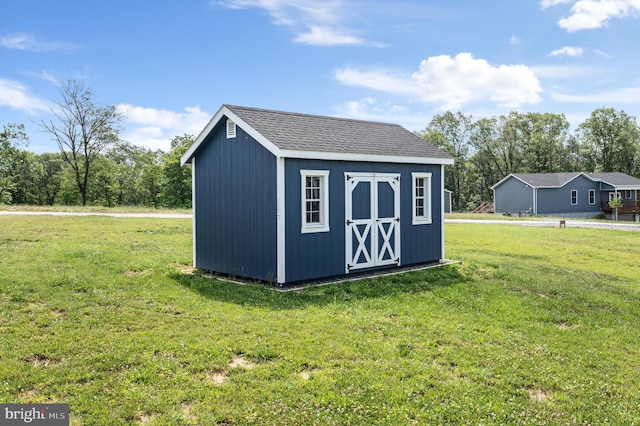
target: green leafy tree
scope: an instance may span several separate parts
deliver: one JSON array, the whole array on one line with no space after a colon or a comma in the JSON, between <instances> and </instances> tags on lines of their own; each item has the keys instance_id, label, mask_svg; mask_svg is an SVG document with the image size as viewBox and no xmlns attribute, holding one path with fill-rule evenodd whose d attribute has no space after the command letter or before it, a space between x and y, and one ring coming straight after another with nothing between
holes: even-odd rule
<instances>
[{"instance_id":1,"label":"green leafy tree","mask_svg":"<svg viewBox=\"0 0 640 426\"><path fill-rule=\"evenodd\" d=\"M96 156L93 165L93 171L90 178L90 183L87 194L87 202L91 204L102 205L108 207L115 207L118 203L118 194L117 171L118 165L104 155Z\"/></svg>"},{"instance_id":2,"label":"green leafy tree","mask_svg":"<svg viewBox=\"0 0 640 426\"><path fill-rule=\"evenodd\" d=\"M44 153L36 156L36 161L39 168L39 172L36 178L36 184L39 189L38 196L38 205L54 205L61 187L63 170L65 165L64 161L59 153Z\"/></svg>"},{"instance_id":3,"label":"green leafy tree","mask_svg":"<svg viewBox=\"0 0 640 426\"><path fill-rule=\"evenodd\" d=\"M139 192L139 188L138 183L147 167L159 166L163 152L159 150L155 151L140 147L124 141L120 141L106 152L105 157L112 162L111 169L112 176L116 198L115 204L122 205L139 205L144 204L143 197Z\"/></svg>"},{"instance_id":4,"label":"green leafy tree","mask_svg":"<svg viewBox=\"0 0 640 426\"><path fill-rule=\"evenodd\" d=\"M40 122L41 128L50 133L57 143L63 159L72 169L82 205L86 205L92 167L102 151L117 142L121 117L115 105L100 106L95 102L93 91L77 80L69 80L61 83L60 90L62 101L58 103L58 109L51 109L57 121Z\"/></svg>"},{"instance_id":5,"label":"green leafy tree","mask_svg":"<svg viewBox=\"0 0 640 426\"><path fill-rule=\"evenodd\" d=\"M163 155L162 160L163 185L161 193L162 204L167 207L176 208L190 208L192 202L191 171L191 167L182 167L180 164L180 158L188 148L194 141L194 136L185 134L183 135L174 137L171 142L171 148L170 152Z\"/></svg>"},{"instance_id":6,"label":"green leafy tree","mask_svg":"<svg viewBox=\"0 0 640 426\"><path fill-rule=\"evenodd\" d=\"M29 140L24 129L24 124L12 124L5 125L0 133L0 203L9 204L26 204L29 200L29 190L32 189L30 183L33 156L26 149Z\"/></svg>"},{"instance_id":7,"label":"green leafy tree","mask_svg":"<svg viewBox=\"0 0 640 426\"><path fill-rule=\"evenodd\" d=\"M417 133L424 139L433 145L438 146L454 158L454 164L445 168L445 187L453 191L452 196L453 210L459 210L468 203L469 195L467 181L469 179L467 163L471 149L470 139L472 132L472 117L459 112L455 113L447 112L434 117L423 132Z\"/></svg>"},{"instance_id":8,"label":"green leafy tree","mask_svg":"<svg viewBox=\"0 0 640 426\"><path fill-rule=\"evenodd\" d=\"M161 194L164 180L162 172L162 166L156 163L154 164L148 164L143 170L139 180L136 185L140 200L142 205L158 208L161 206Z\"/></svg>"},{"instance_id":9,"label":"green leafy tree","mask_svg":"<svg viewBox=\"0 0 640 426\"><path fill-rule=\"evenodd\" d=\"M584 159L584 165L589 172L620 172L632 175L639 173L640 151L640 130L637 119L627 114L623 111L617 111L612 108L601 108L592 112L591 116L578 126L576 136L579 142L581 153Z\"/></svg>"},{"instance_id":10,"label":"green leafy tree","mask_svg":"<svg viewBox=\"0 0 640 426\"><path fill-rule=\"evenodd\" d=\"M524 138L522 143L525 143L525 161L523 166L527 173L548 173L559 172L562 170L565 153L565 147L568 137L569 123L563 114L541 113L526 113L515 116Z\"/></svg>"},{"instance_id":11,"label":"green leafy tree","mask_svg":"<svg viewBox=\"0 0 640 426\"><path fill-rule=\"evenodd\" d=\"M615 219L617 222L618 218L618 209L622 207L623 205L623 201L621 197L620 196L616 196L616 197L611 199L608 203L609 207L613 209L615 213Z\"/></svg>"},{"instance_id":12,"label":"green leafy tree","mask_svg":"<svg viewBox=\"0 0 640 426\"><path fill-rule=\"evenodd\" d=\"M498 120L494 117L489 118L481 118L474 123L473 132L470 141L473 148L473 154L470 160L474 167L475 173L478 173L478 184L480 196L482 201L487 201L492 199L492 195L491 186L504 177L503 172L500 168L500 161L495 149L499 135Z\"/></svg>"}]
</instances>

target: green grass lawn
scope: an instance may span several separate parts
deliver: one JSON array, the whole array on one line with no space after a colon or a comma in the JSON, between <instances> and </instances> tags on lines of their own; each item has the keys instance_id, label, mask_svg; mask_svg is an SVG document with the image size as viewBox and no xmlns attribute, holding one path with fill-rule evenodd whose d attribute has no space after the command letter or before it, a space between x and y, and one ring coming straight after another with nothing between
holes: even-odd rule
<instances>
[{"instance_id":1,"label":"green grass lawn","mask_svg":"<svg viewBox=\"0 0 640 426\"><path fill-rule=\"evenodd\" d=\"M151 425L255 425L562 424L640 424L640 235L621 231L454 224L446 225L447 258L463 260L461 265L283 293L261 287L236 285L182 272L191 263L191 221L187 219L143 219L96 217L0 216L0 403L69 403L72 425L146 424Z\"/></svg>"}]
</instances>

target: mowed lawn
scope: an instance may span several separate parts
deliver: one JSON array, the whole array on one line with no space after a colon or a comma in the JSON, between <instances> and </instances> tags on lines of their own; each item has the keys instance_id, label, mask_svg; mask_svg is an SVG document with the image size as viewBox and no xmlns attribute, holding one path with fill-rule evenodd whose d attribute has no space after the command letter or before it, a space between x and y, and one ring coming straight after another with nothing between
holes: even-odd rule
<instances>
[{"instance_id":1,"label":"mowed lawn","mask_svg":"<svg viewBox=\"0 0 640 426\"><path fill-rule=\"evenodd\" d=\"M451 224L446 226L447 257L463 261L461 265L283 293L259 286L241 286L187 273L191 259L191 221L187 219L134 219L98 217L0 216L0 403L69 403L72 425L213 425L282 425L599 424L640 424L640 234L621 231Z\"/></svg>"}]
</instances>

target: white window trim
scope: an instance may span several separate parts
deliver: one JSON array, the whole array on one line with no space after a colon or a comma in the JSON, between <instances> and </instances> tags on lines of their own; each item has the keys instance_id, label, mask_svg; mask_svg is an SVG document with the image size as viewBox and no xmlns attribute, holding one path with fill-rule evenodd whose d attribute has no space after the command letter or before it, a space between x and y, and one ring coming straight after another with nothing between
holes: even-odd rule
<instances>
[{"instance_id":1,"label":"white window trim","mask_svg":"<svg viewBox=\"0 0 640 426\"><path fill-rule=\"evenodd\" d=\"M571 205L578 205L578 190L574 190L576 189L572 190L571 189L570 198ZM573 201L574 195L575 192L575 202Z\"/></svg>"},{"instance_id":2,"label":"white window trim","mask_svg":"<svg viewBox=\"0 0 640 426\"><path fill-rule=\"evenodd\" d=\"M227 139L237 138L236 137L237 132L236 129L236 124L231 119L227 119L226 124L226 135Z\"/></svg>"},{"instance_id":3,"label":"white window trim","mask_svg":"<svg viewBox=\"0 0 640 426\"><path fill-rule=\"evenodd\" d=\"M432 224L432 219L432 173L412 172L412 224L415 225ZM425 204L424 207L424 215L420 216L416 215L416 178L423 178L425 182L424 195Z\"/></svg>"},{"instance_id":4,"label":"white window trim","mask_svg":"<svg viewBox=\"0 0 640 426\"><path fill-rule=\"evenodd\" d=\"M329 170L300 170L301 178L301 233L310 233L329 232L330 229L329 224ZM306 218L306 177L320 177L320 223L307 223Z\"/></svg>"},{"instance_id":5,"label":"white window trim","mask_svg":"<svg viewBox=\"0 0 640 426\"><path fill-rule=\"evenodd\" d=\"M595 189L589 189L589 204L591 205L595 205L596 203L596 193ZM593 202L591 201L593 198Z\"/></svg>"}]
</instances>

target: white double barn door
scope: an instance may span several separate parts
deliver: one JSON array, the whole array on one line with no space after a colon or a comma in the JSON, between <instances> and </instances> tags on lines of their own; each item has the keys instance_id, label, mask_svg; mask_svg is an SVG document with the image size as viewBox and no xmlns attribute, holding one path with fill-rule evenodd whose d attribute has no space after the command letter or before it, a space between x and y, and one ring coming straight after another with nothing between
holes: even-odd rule
<instances>
[{"instance_id":1,"label":"white double barn door","mask_svg":"<svg viewBox=\"0 0 640 426\"><path fill-rule=\"evenodd\" d=\"M400 265L400 175L385 173L347 173L345 174L346 258L346 274L359 269L390 265Z\"/></svg>"}]
</instances>

